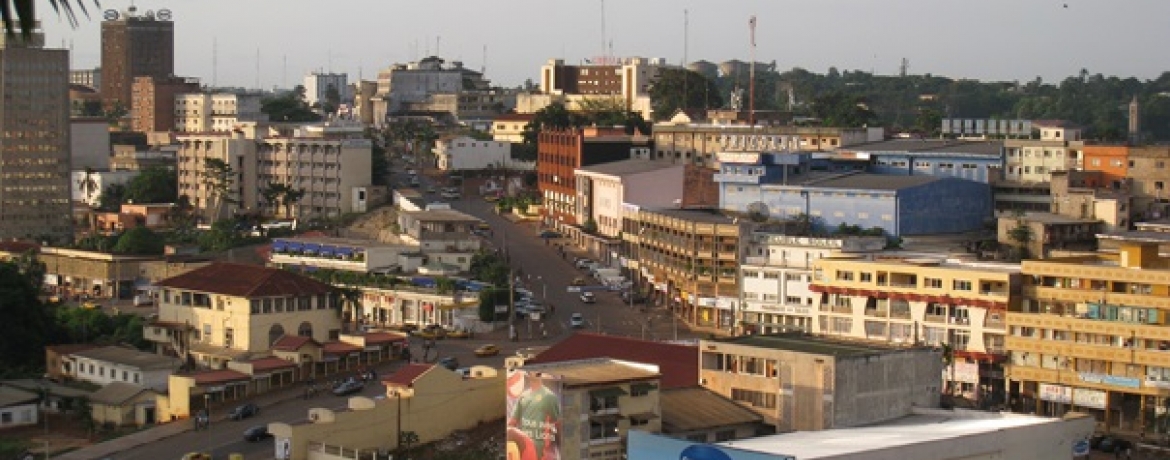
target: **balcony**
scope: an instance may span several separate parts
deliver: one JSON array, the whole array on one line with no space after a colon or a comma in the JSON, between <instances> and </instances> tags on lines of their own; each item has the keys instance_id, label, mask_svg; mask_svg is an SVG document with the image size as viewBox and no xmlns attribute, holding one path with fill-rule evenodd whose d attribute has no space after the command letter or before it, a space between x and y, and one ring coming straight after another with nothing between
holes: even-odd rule
<instances>
[{"instance_id":1,"label":"balcony","mask_svg":"<svg viewBox=\"0 0 1170 460\"><path fill-rule=\"evenodd\" d=\"M1049 287L1040 286L1026 286L1023 290L1023 295L1028 298L1032 298L1076 302L1099 302L1104 301L1111 304L1132 305L1140 305L1162 309L1170 309L1170 297L1137 294L1117 293L1098 290Z\"/></svg>"},{"instance_id":2,"label":"balcony","mask_svg":"<svg viewBox=\"0 0 1170 460\"><path fill-rule=\"evenodd\" d=\"M940 323L944 324L948 323L947 316L943 315L933 315L927 314L924 318L924 322L935 323Z\"/></svg>"},{"instance_id":3,"label":"balcony","mask_svg":"<svg viewBox=\"0 0 1170 460\"><path fill-rule=\"evenodd\" d=\"M871 317L875 317L884 318L888 317L889 313L889 309L865 309L865 315Z\"/></svg>"},{"instance_id":4,"label":"balcony","mask_svg":"<svg viewBox=\"0 0 1170 460\"><path fill-rule=\"evenodd\" d=\"M846 314L852 314L853 310L851 306L833 306L831 311L835 313Z\"/></svg>"},{"instance_id":5,"label":"balcony","mask_svg":"<svg viewBox=\"0 0 1170 460\"><path fill-rule=\"evenodd\" d=\"M713 181L719 183L751 184L753 185L760 184L761 176L757 175L739 174L719 173L713 175Z\"/></svg>"}]
</instances>

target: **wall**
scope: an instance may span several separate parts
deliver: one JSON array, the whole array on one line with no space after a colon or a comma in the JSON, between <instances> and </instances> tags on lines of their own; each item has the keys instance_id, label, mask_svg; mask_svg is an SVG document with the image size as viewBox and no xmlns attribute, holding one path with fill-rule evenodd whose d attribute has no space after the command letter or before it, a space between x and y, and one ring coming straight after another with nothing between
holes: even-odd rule
<instances>
[{"instance_id":1,"label":"wall","mask_svg":"<svg viewBox=\"0 0 1170 460\"><path fill-rule=\"evenodd\" d=\"M904 190L899 193L896 221L898 226L892 234L917 235L964 232L982 229L985 224L992 216L992 199L990 189L988 185L965 180L948 178Z\"/></svg>"},{"instance_id":2,"label":"wall","mask_svg":"<svg viewBox=\"0 0 1170 460\"><path fill-rule=\"evenodd\" d=\"M122 382L158 390L165 391L170 370L164 369L144 371L134 367L91 359L74 355L76 369L73 377L88 382L103 386L113 382ZM177 359L175 364L176 369L180 363ZM90 366L94 368L90 372Z\"/></svg>"},{"instance_id":3,"label":"wall","mask_svg":"<svg viewBox=\"0 0 1170 460\"><path fill-rule=\"evenodd\" d=\"M166 289L159 300L158 321L190 324L200 332L200 339L192 342L225 347L225 328L233 328L233 342L230 349L258 352L269 351L269 331L273 325L280 324L286 334L296 335L299 325L306 322L312 325L312 337L319 342L330 341L330 331L340 330L340 320L336 311L330 307L320 308L317 304L318 298L313 297L313 309L301 311L286 311L282 313L252 314L249 299L211 294L212 308L177 305L179 289ZM224 301L222 310L217 308L217 302ZM209 325L211 332L210 337L204 334Z\"/></svg>"},{"instance_id":4,"label":"wall","mask_svg":"<svg viewBox=\"0 0 1170 460\"><path fill-rule=\"evenodd\" d=\"M74 170L84 170L88 168L95 170L106 170L110 168L110 161L111 151L109 129L109 123L103 118L96 119L73 119L70 123L70 151L71 163L70 168Z\"/></svg>"},{"instance_id":5,"label":"wall","mask_svg":"<svg viewBox=\"0 0 1170 460\"><path fill-rule=\"evenodd\" d=\"M928 349L914 349L876 355L838 358L833 377L832 428L862 426L906 416L914 407L923 408L938 407L942 385L941 379L943 364L941 351Z\"/></svg>"},{"instance_id":6,"label":"wall","mask_svg":"<svg viewBox=\"0 0 1170 460\"><path fill-rule=\"evenodd\" d=\"M39 416L38 407L36 403L30 403L30 404L10 406L11 407L0 408L0 428L33 425L37 424Z\"/></svg>"}]
</instances>

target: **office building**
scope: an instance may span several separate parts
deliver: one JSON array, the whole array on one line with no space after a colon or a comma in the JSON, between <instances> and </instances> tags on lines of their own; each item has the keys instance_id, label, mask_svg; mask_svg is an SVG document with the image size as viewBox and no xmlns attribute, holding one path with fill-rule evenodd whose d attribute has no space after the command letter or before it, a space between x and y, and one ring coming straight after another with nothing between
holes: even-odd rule
<instances>
[{"instance_id":1,"label":"office building","mask_svg":"<svg viewBox=\"0 0 1170 460\"><path fill-rule=\"evenodd\" d=\"M129 111L132 101L132 87L135 77L146 76L160 78L174 76L174 25L168 10L139 12L135 6L130 6L124 13L111 15L102 22L101 81L100 91L104 107L108 110L118 107Z\"/></svg>"},{"instance_id":2,"label":"office building","mask_svg":"<svg viewBox=\"0 0 1170 460\"><path fill-rule=\"evenodd\" d=\"M543 198L542 217L544 223L572 236L584 222L577 222L578 193L576 186L575 170L584 167L609 162L628 159L633 156L644 155L649 149L648 139L642 136L627 134L623 128L613 127L590 127L570 130L543 130L538 138L537 151L538 158L537 165L538 187Z\"/></svg>"},{"instance_id":3,"label":"office building","mask_svg":"<svg viewBox=\"0 0 1170 460\"><path fill-rule=\"evenodd\" d=\"M338 104L353 100L353 94L347 81L348 75L344 73L338 73L313 71L304 76L305 102L312 106L329 102L331 97L336 97L333 103Z\"/></svg>"},{"instance_id":4,"label":"office building","mask_svg":"<svg viewBox=\"0 0 1170 460\"><path fill-rule=\"evenodd\" d=\"M176 93L174 100L174 128L176 132L197 133L218 133L230 131L244 124L268 121L268 116L261 111L261 98L259 94L220 92L210 93L197 91L189 93Z\"/></svg>"},{"instance_id":5,"label":"office building","mask_svg":"<svg viewBox=\"0 0 1170 460\"><path fill-rule=\"evenodd\" d=\"M200 93L200 85L197 79L181 77L164 77L142 76L133 78L132 91L131 114L131 130L144 133L174 131L176 127L175 119L176 113L176 96L191 93Z\"/></svg>"}]
</instances>

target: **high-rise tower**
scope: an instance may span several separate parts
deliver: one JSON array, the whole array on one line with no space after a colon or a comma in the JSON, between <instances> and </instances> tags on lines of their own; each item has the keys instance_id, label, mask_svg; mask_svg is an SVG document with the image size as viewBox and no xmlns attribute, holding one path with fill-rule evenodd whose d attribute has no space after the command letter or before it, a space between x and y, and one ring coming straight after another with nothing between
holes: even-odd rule
<instances>
[{"instance_id":1,"label":"high-rise tower","mask_svg":"<svg viewBox=\"0 0 1170 460\"><path fill-rule=\"evenodd\" d=\"M162 79L174 75L174 24L169 10L147 11L141 14L131 5L124 14L111 9L105 12L102 24L102 53L101 58L102 78L100 91L104 105L108 110L118 106L129 111L131 106L132 86L135 77L146 76Z\"/></svg>"}]
</instances>

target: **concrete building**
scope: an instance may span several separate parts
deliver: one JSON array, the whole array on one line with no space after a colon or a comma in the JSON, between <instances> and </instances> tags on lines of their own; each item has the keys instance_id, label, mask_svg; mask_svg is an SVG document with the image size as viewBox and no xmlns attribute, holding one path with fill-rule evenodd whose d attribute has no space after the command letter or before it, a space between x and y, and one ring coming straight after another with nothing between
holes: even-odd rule
<instances>
[{"instance_id":1,"label":"concrete building","mask_svg":"<svg viewBox=\"0 0 1170 460\"><path fill-rule=\"evenodd\" d=\"M1058 419L1003 413L914 408L908 416L888 422L862 427L777 434L696 446L688 442L675 441L645 433L631 433L629 460L683 458L687 452L717 451L735 460L960 460L974 458L994 458L1008 460L1059 460L1084 457L1089 450L1088 438L1093 434L1093 420L1080 414L1071 414L1067 417Z\"/></svg>"},{"instance_id":2,"label":"concrete building","mask_svg":"<svg viewBox=\"0 0 1170 460\"><path fill-rule=\"evenodd\" d=\"M810 289L810 284L813 280L813 264L818 260L839 253L858 254L880 252L887 244L885 237L861 237L817 238L756 231L752 233L745 242L745 250L739 272L741 292L738 325L744 332L768 334L796 330L812 333L817 331L817 304L821 294Z\"/></svg>"},{"instance_id":3,"label":"concrete building","mask_svg":"<svg viewBox=\"0 0 1170 460\"><path fill-rule=\"evenodd\" d=\"M191 93L176 93L174 101L174 130L178 132L195 133L228 132L244 124L268 121L268 116L261 111L261 94L219 92L215 93L193 92Z\"/></svg>"},{"instance_id":4,"label":"concrete building","mask_svg":"<svg viewBox=\"0 0 1170 460\"><path fill-rule=\"evenodd\" d=\"M511 155L511 142L477 140L469 136L461 135L453 135L440 138L435 144L433 152L436 158L436 165L439 170L446 171L470 171L490 169L530 169L535 165L530 162L522 162L514 160Z\"/></svg>"},{"instance_id":5,"label":"concrete building","mask_svg":"<svg viewBox=\"0 0 1170 460\"><path fill-rule=\"evenodd\" d=\"M1156 219L1170 216L1170 170L1167 165L1170 165L1170 146L1153 146L1130 147L1127 164L1127 175L1131 184L1131 192L1134 198L1133 203L1135 218L1142 220Z\"/></svg>"},{"instance_id":6,"label":"concrete building","mask_svg":"<svg viewBox=\"0 0 1170 460\"><path fill-rule=\"evenodd\" d=\"M674 161L678 163L699 165L709 168L718 168L720 164L718 157L720 153L740 152L755 153L775 151L805 152L834 150L838 148L883 140L885 131L881 128L850 128L787 126L757 126L692 123L688 121L656 123L653 128L653 150L651 159Z\"/></svg>"},{"instance_id":7,"label":"concrete building","mask_svg":"<svg viewBox=\"0 0 1170 460\"><path fill-rule=\"evenodd\" d=\"M97 424L119 426L136 426L141 427L155 424L158 420L156 412L157 399L160 395L159 391L132 384L120 382L115 382L107 385L92 394L89 399L91 406L91 417Z\"/></svg>"},{"instance_id":8,"label":"concrete building","mask_svg":"<svg viewBox=\"0 0 1170 460\"><path fill-rule=\"evenodd\" d=\"M98 207L100 196L112 185L118 184L124 185L138 175L140 171L113 171L91 170L73 170L71 174L71 201L82 202L92 207Z\"/></svg>"},{"instance_id":9,"label":"concrete building","mask_svg":"<svg viewBox=\"0 0 1170 460\"><path fill-rule=\"evenodd\" d=\"M429 209L420 211L399 211L397 224L401 230L400 240L416 248L426 256L426 264L418 269L419 274L452 275L469 270L472 257L481 247L481 238L473 232L483 221L473 216L449 209Z\"/></svg>"},{"instance_id":10,"label":"concrete building","mask_svg":"<svg viewBox=\"0 0 1170 460\"><path fill-rule=\"evenodd\" d=\"M132 145L113 145L113 156L109 158L110 171L139 171L153 167L158 167L175 170L176 168L178 146L169 145L140 150L138 146Z\"/></svg>"},{"instance_id":11,"label":"concrete building","mask_svg":"<svg viewBox=\"0 0 1170 460\"><path fill-rule=\"evenodd\" d=\"M337 102L338 104L353 100L354 96L351 92L348 80L348 75L344 73L340 73L313 71L305 75L303 84L305 89L305 102L312 106L328 101L331 90L336 92Z\"/></svg>"},{"instance_id":12,"label":"concrete building","mask_svg":"<svg viewBox=\"0 0 1170 460\"><path fill-rule=\"evenodd\" d=\"M396 245L367 240L329 237L289 237L287 238L274 238L272 242L272 250L269 260L270 264L282 268L294 269L302 267L369 273L374 271L399 269L409 274L413 268L407 262L405 255L419 252L418 246L404 245Z\"/></svg>"},{"instance_id":13,"label":"concrete building","mask_svg":"<svg viewBox=\"0 0 1170 460\"><path fill-rule=\"evenodd\" d=\"M199 80L194 78L169 76L165 77L145 76L134 77L131 91L132 97L130 106L131 110L131 130L144 133L176 131L176 96L201 92Z\"/></svg>"},{"instance_id":14,"label":"concrete building","mask_svg":"<svg viewBox=\"0 0 1170 460\"><path fill-rule=\"evenodd\" d=\"M190 257L132 256L46 246L38 248L38 259L45 264L45 289L64 297L79 300L82 295L98 299L110 298L127 299L132 298L136 292L146 289L155 281L182 273L206 264L207 260ZM0 259L9 258L31 249L14 245L12 250L0 249Z\"/></svg>"},{"instance_id":15,"label":"concrete building","mask_svg":"<svg viewBox=\"0 0 1170 460\"><path fill-rule=\"evenodd\" d=\"M71 131L70 119L68 50L43 48L44 37L39 30L34 30L28 43L19 43L15 40L4 40L0 47L0 96L0 130L7 134L0 141L0 211L0 239L30 238L68 242L73 238L70 195Z\"/></svg>"},{"instance_id":16,"label":"concrete building","mask_svg":"<svg viewBox=\"0 0 1170 460\"><path fill-rule=\"evenodd\" d=\"M143 326L145 339L155 343L157 352L193 360L202 366L220 370L230 361L242 360L249 355L267 353L275 340L286 334L311 337L321 343L338 339L341 323L334 306L338 300L334 287L281 269L218 262L155 283L161 288L157 317Z\"/></svg>"},{"instance_id":17,"label":"concrete building","mask_svg":"<svg viewBox=\"0 0 1170 460\"><path fill-rule=\"evenodd\" d=\"M481 73L463 67L462 62L455 61L445 66L446 61L436 56L430 56L419 61L402 64L395 64L379 72L377 78L377 91L373 99L374 125L379 126L386 124L389 115L404 111L410 103L426 103L431 95L442 94L461 94L465 92L486 91L490 85Z\"/></svg>"},{"instance_id":18,"label":"concrete building","mask_svg":"<svg viewBox=\"0 0 1170 460\"><path fill-rule=\"evenodd\" d=\"M500 115L494 118L492 124L491 133L495 141L514 143L520 143L524 141L523 133L529 124L536 116L530 113L512 113Z\"/></svg>"},{"instance_id":19,"label":"concrete building","mask_svg":"<svg viewBox=\"0 0 1170 460\"><path fill-rule=\"evenodd\" d=\"M700 340L700 382L703 387L739 403L759 414L778 431L811 431L862 426L894 420L911 414L913 408L938 408L941 388L942 359L940 351L926 348L896 348L874 344L865 344L798 334L744 336L718 340Z\"/></svg>"},{"instance_id":20,"label":"concrete building","mask_svg":"<svg viewBox=\"0 0 1170 460\"><path fill-rule=\"evenodd\" d=\"M169 375L177 371L183 363L180 359L118 346L107 346L70 353L68 358L72 363L72 372L65 374L68 378L87 382L102 386L117 382L158 390L165 392Z\"/></svg>"},{"instance_id":21,"label":"concrete building","mask_svg":"<svg viewBox=\"0 0 1170 460\"><path fill-rule=\"evenodd\" d=\"M989 183L999 179L1003 171L1003 141L922 140L890 140L838 148L830 154L833 159L845 160L849 159L868 163L866 170L871 173L887 175L924 175L940 177L954 177L982 183Z\"/></svg>"},{"instance_id":22,"label":"concrete building","mask_svg":"<svg viewBox=\"0 0 1170 460\"><path fill-rule=\"evenodd\" d=\"M537 168L538 186L543 198L542 219L545 225L554 227L564 233L576 233L583 222L576 221L578 201L576 186L575 169L613 161L629 159L649 149L648 139L637 135L629 135L621 128L604 128L592 127L573 130L543 130L539 136L537 148L538 152Z\"/></svg>"},{"instance_id":23,"label":"concrete building","mask_svg":"<svg viewBox=\"0 0 1170 460\"><path fill-rule=\"evenodd\" d=\"M953 353L953 363L943 371L944 394L963 398L977 407L985 408L1006 403L1002 364L1006 360L1005 339L1007 310L1019 302L1020 277L1018 265L957 261L915 254L882 253L866 257L845 254L826 257L813 262L813 278L808 288L817 294L817 334L895 345L921 344L933 347L947 346Z\"/></svg>"},{"instance_id":24,"label":"concrete building","mask_svg":"<svg viewBox=\"0 0 1170 460\"><path fill-rule=\"evenodd\" d=\"M1051 202L1049 187L1052 172L1085 168L1083 152L1085 144L1081 137L1081 131L1062 121L1036 120L1031 123L1032 127L1039 132L1039 138L1009 139L1004 140L1004 160L1003 181L995 183L995 210L1047 211Z\"/></svg>"},{"instance_id":25,"label":"concrete building","mask_svg":"<svg viewBox=\"0 0 1170 460\"><path fill-rule=\"evenodd\" d=\"M38 401L40 397L35 393L8 386L0 386L0 429L23 426L35 426L39 421Z\"/></svg>"},{"instance_id":26,"label":"concrete building","mask_svg":"<svg viewBox=\"0 0 1170 460\"><path fill-rule=\"evenodd\" d=\"M69 84L84 86L96 90L101 88L101 67L97 67L92 69L74 69L70 70L69 79Z\"/></svg>"},{"instance_id":27,"label":"concrete building","mask_svg":"<svg viewBox=\"0 0 1170 460\"><path fill-rule=\"evenodd\" d=\"M551 59L540 68L540 94L555 96L572 111L591 100L614 105L642 114L643 118L648 120L653 118L653 111L650 105L649 88L663 70L670 67L663 58L630 57L622 59L600 59L596 64L576 65L565 64L563 59ZM544 107L531 106L527 108L534 111Z\"/></svg>"},{"instance_id":28,"label":"concrete building","mask_svg":"<svg viewBox=\"0 0 1170 460\"><path fill-rule=\"evenodd\" d=\"M1153 422L1162 420L1162 410L1170 393L1170 341L1167 336L1168 312L1170 305L1170 260L1158 254L1158 243L1119 237L1117 252L1060 257L1043 260L1027 260L1022 263L1023 299L1018 309L1009 310L1006 346L1010 353L1010 363L1006 368L1010 397L1017 402L1013 410L1044 415L1059 415L1071 410L1090 413L1101 426L1130 432L1155 431Z\"/></svg>"},{"instance_id":29,"label":"concrete building","mask_svg":"<svg viewBox=\"0 0 1170 460\"><path fill-rule=\"evenodd\" d=\"M406 113L449 113L462 125L480 129L480 123L490 124L492 119L516 107L516 90L504 89L493 89L491 90L465 90L455 93L435 93L427 95L423 100L403 103L401 110Z\"/></svg>"},{"instance_id":30,"label":"concrete building","mask_svg":"<svg viewBox=\"0 0 1170 460\"><path fill-rule=\"evenodd\" d=\"M1104 228L1099 220L1089 218L1069 217L1050 213L1032 212L1020 215L1005 215L997 218L997 240L1000 244L1016 248L1022 248L1027 251L1021 257L1028 258L1047 258L1053 250L1093 250L1096 244L1096 236ZM1019 240L1017 235L1021 232L1028 237L1025 241ZM1028 230L1016 230L1021 227Z\"/></svg>"},{"instance_id":31,"label":"concrete building","mask_svg":"<svg viewBox=\"0 0 1170 460\"><path fill-rule=\"evenodd\" d=\"M355 83L354 98L354 107L355 117L363 126L373 126L375 122L375 114L374 99L377 93L378 86L376 81L362 80Z\"/></svg>"},{"instance_id":32,"label":"concrete building","mask_svg":"<svg viewBox=\"0 0 1170 460\"><path fill-rule=\"evenodd\" d=\"M100 171L111 169L111 144L108 119L92 117L72 117L70 121L70 166L74 171L90 169Z\"/></svg>"},{"instance_id":33,"label":"concrete building","mask_svg":"<svg viewBox=\"0 0 1170 460\"><path fill-rule=\"evenodd\" d=\"M251 131L245 133L187 134L178 136L179 147L178 154L179 193L187 195L195 209L207 219L218 211L221 217L240 212L254 212L303 219L318 217L335 217L353 211L364 197L353 191L371 185L372 144L368 140L349 136L325 135L305 129L288 135L265 136ZM236 174L231 186L233 203L222 202L208 189L202 175L209 157L225 161ZM287 207L264 202L260 192L270 184L286 184L305 193L299 200Z\"/></svg>"},{"instance_id":34,"label":"concrete building","mask_svg":"<svg viewBox=\"0 0 1170 460\"><path fill-rule=\"evenodd\" d=\"M575 172L577 206L574 219L583 225L589 222L596 226L596 233L579 232L575 234L576 244L584 248L601 262L615 267L621 255L621 241L619 236L624 227L627 202L650 208L664 208L678 205L684 198L684 166L645 160L620 160L579 168Z\"/></svg>"},{"instance_id":35,"label":"concrete building","mask_svg":"<svg viewBox=\"0 0 1170 460\"><path fill-rule=\"evenodd\" d=\"M158 15L150 11L139 13L136 7L130 6L125 12L107 17L102 23L101 81L100 92L106 109L117 107L127 110L131 107L133 82L135 77L144 76L164 78L174 75L174 26L168 10L161 10Z\"/></svg>"}]
</instances>

